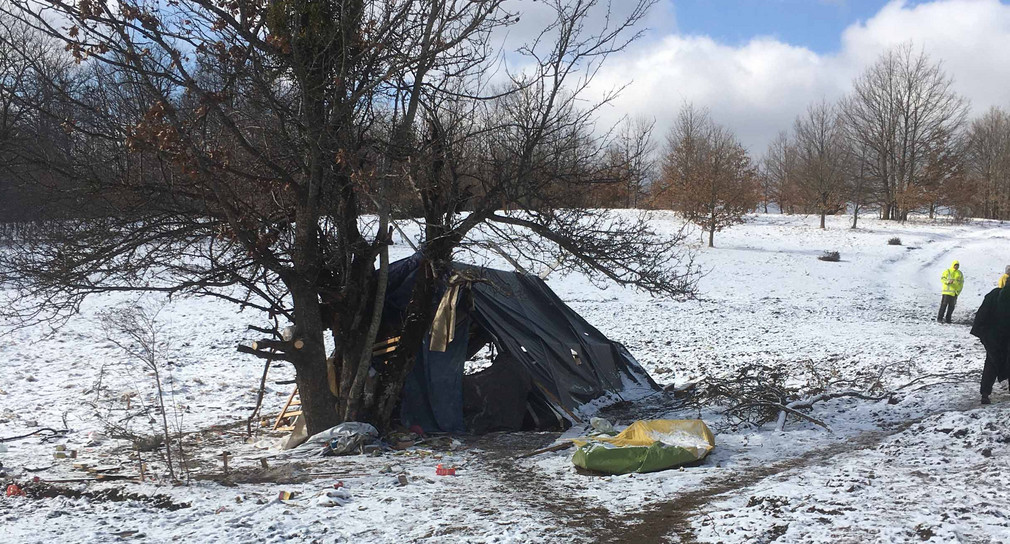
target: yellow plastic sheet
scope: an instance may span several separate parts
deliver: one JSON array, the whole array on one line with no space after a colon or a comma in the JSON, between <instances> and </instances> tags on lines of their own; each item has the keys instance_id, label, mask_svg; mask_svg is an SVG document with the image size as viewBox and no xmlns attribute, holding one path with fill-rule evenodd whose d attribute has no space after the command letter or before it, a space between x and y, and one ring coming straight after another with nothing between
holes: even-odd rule
<instances>
[{"instance_id":1,"label":"yellow plastic sheet","mask_svg":"<svg viewBox=\"0 0 1010 544\"><path fill-rule=\"evenodd\" d=\"M698 419L654 419L652 420L638 420L630 425L615 437L600 436L576 438L571 439L576 445L581 447L593 442L601 442L616 447L649 446L656 442L661 442L665 445L681 447L696 454L699 460L715 447L715 437L702 420Z\"/></svg>"}]
</instances>

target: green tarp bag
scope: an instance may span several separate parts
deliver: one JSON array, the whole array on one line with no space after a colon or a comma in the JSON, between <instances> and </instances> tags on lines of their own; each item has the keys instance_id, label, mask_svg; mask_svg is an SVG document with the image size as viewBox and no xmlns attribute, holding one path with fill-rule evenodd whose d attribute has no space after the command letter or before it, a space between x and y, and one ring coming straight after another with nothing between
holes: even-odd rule
<instances>
[{"instance_id":1,"label":"green tarp bag","mask_svg":"<svg viewBox=\"0 0 1010 544\"><path fill-rule=\"evenodd\" d=\"M573 463L584 469L611 474L640 473L657 471L701 460L715 447L714 435L701 420L639 420L614 437L587 437L572 439L578 447L573 456Z\"/></svg>"}]
</instances>

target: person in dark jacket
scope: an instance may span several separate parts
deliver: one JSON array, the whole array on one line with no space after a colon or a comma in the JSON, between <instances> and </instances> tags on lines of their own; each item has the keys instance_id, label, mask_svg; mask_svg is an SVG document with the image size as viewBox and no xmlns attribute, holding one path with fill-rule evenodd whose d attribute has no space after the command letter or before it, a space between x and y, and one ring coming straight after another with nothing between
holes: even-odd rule
<instances>
[{"instance_id":1,"label":"person in dark jacket","mask_svg":"<svg viewBox=\"0 0 1010 544\"><path fill-rule=\"evenodd\" d=\"M989 404L994 383L998 380L1002 382L1010 377L1010 365L1007 360L1010 353L1010 307L1010 289L995 288L987 294L977 312L970 333L974 336L978 337L986 350L986 357L982 375L980 391L982 404Z\"/></svg>"}]
</instances>

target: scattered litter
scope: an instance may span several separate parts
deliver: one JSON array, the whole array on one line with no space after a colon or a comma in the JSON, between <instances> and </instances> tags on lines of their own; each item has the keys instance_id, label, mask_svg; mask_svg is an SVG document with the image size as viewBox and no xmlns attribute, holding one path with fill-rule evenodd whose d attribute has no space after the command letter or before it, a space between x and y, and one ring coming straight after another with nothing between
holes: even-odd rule
<instances>
[{"instance_id":1,"label":"scattered litter","mask_svg":"<svg viewBox=\"0 0 1010 544\"><path fill-rule=\"evenodd\" d=\"M345 488L340 488L327 491L316 499L316 505L324 507L343 506L350 502L351 502L351 495Z\"/></svg>"},{"instance_id":2,"label":"scattered litter","mask_svg":"<svg viewBox=\"0 0 1010 544\"><path fill-rule=\"evenodd\" d=\"M450 468L444 468L442 464L438 464L436 468L436 475L443 476L456 476L456 467Z\"/></svg>"},{"instance_id":3,"label":"scattered litter","mask_svg":"<svg viewBox=\"0 0 1010 544\"><path fill-rule=\"evenodd\" d=\"M68 450L65 444L59 444L55 446L55 450L53 455L55 459L68 459L66 458L76 459L77 455L77 450Z\"/></svg>"},{"instance_id":4,"label":"scattered litter","mask_svg":"<svg viewBox=\"0 0 1010 544\"><path fill-rule=\"evenodd\" d=\"M16 484L9 484L6 489L6 497L25 496L25 492Z\"/></svg>"},{"instance_id":5,"label":"scattered litter","mask_svg":"<svg viewBox=\"0 0 1010 544\"><path fill-rule=\"evenodd\" d=\"M598 433L613 436L618 433L611 422L603 418L595 417L590 418L591 428Z\"/></svg>"},{"instance_id":6,"label":"scattered litter","mask_svg":"<svg viewBox=\"0 0 1010 544\"><path fill-rule=\"evenodd\" d=\"M289 500L293 499L296 495L296 492L284 491L280 491L278 494L278 499L282 501Z\"/></svg>"},{"instance_id":7,"label":"scattered litter","mask_svg":"<svg viewBox=\"0 0 1010 544\"><path fill-rule=\"evenodd\" d=\"M85 447L92 447L100 445L106 440L106 436L102 433L98 431L90 431L86 436L86 440L84 444Z\"/></svg>"}]
</instances>

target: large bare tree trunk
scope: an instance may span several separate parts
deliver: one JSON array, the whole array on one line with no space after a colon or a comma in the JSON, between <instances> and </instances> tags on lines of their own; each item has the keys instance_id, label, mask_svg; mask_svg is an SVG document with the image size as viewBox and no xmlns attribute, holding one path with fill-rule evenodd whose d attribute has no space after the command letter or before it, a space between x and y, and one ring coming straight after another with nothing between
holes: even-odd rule
<instances>
[{"instance_id":1,"label":"large bare tree trunk","mask_svg":"<svg viewBox=\"0 0 1010 544\"><path fill-rule=\"evenodd\" d=\"M296 380L307 430L311 435L340 423L340 419L336 409L335 398L329 388L325 348L322 333L323 329L318 299L314 290L305 292L292 292L295 302L296 322L299 333L298 340L302 340L302 348L291 352L291 358L296 370Z\"/></svg>"}]
</instances>

